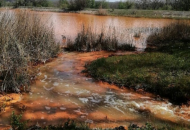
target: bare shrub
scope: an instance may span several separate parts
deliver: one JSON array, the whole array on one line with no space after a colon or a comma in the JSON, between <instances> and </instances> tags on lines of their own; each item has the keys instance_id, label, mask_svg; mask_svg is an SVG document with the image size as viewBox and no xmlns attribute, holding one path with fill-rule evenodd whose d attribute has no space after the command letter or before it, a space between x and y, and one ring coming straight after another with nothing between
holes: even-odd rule
<instances>
[{"instance_id":1,"label":"bare shrub","mask_svg":"<svg viewBox=\"0 0 190 130\"><path fill-rule=\"evenodd\" d=\"M28 86L30 83L32 75L30 67L31 67L29 63L40 62L45 61L54 56L58 53L59 49L58 45L55 41L53 32L53 28L50 28L44 24L41 20L40 16L32 14L26 11L22 11L17 13L9 12L5 12L0 14L0 71L0 81L1 79L0 87L2 92L9 91L19 92L21 87Z\"/></svg>"}]
</instances>

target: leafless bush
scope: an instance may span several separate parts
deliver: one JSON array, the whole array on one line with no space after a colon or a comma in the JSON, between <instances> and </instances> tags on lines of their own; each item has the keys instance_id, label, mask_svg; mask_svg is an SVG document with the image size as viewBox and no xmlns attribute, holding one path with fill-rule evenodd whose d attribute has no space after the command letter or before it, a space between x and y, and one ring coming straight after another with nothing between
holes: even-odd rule
<instances>
[{"instance_id":1,"label":"leafless bush","mask_svg":"<svg viewBox=\"0 0 190 130\"><path fill-rule=\"evenodd\" d=\"M59 46L55 42L54 37L53 30L44 24L39 16L32 14L30 14L26 11L22 11L17 13L9 12L5 12L0 14L0 71L0 81L1 79L0 85L1 91L12 91L19 92L21 87L28 86L31 80L30 63L46 61L48 59L56 55L59 50Z\"/></svg>"}]
</instances>

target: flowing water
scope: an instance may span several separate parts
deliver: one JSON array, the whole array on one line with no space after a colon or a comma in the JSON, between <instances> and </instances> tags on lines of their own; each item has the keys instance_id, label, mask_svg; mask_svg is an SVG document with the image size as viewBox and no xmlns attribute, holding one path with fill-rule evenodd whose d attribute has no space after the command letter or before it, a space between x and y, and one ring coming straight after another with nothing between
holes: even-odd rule
<instances>
[{"instance_id":1,"label":"flowing water","mask_svg":"<svg viewBox=\"0 0 190 130\"><path fill-rule=\"evenodd\" d=\"M91 78L84 75L80 72L86 68L84 68L85 64L100 57L106 57L113 53L107 52L99 52L82 53L72 52L64 52L51 62L45 64L37 67L39 72L37 76L38 80L33 84L31 86L31 92L13 96L14 100L8 105L4 112L0 113L0 126L4 126L9 123L10 113L15 110L18 113L22 113L24 120L30 119L32 124L46 125L49 124L58 124L70 118L85 123L89 123L91 127L113 127L121 125L127 126L131 123L137 123L141 125L147 122L151 122L155 125L166 123L173 124L180 124L187 127L190 122L190 108L185 106L180 107L173 105L166 100L162 101L157 100L154 95L148 93L138 92L124 88L122 89L104 82L97 82ZM55 31L56 39L61 42L61 35L68 37L74 38L80 29L82 24L96 28L100 30L102 26L107 27L111 26L116 28L130 31L134 34L134 29L144 30L149 33L151 29L158 28L173 22L175 20L161 19L129 18L125 17L100 16L66 13L52 13L49 12L45 13L39 13L49 20L47 22L52 22L55 27ZM117 52L116 55L133 54L139 52ZM139 47L144 47L147 43L138 43L138 39L134 44Z\"/></svg>"}]
</instances>

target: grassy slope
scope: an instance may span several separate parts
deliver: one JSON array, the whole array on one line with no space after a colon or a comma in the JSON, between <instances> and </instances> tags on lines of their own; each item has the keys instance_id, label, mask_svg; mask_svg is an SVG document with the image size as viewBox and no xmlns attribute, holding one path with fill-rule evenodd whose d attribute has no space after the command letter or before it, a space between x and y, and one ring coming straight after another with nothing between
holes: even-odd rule
<instances>
[{"instance_id":1,"label":"grassy slope","mask_svg":"<svg viewBox=\"0 0 190 130\"><path fill-rule=\"evenodd\" d=\"M147 91L150 91L156 94L169 98L172 102L179 103L187 101L190 97L190 67L189 69L190 63L190 48L185 48L179 49L173 48L170 54L162 52L154 52L135 55L117 56L106 58L102 58L97 60L93 62L87 66L87 70L91 76L99 80L103 80L105 81L114 83L120 86L132 87L136 89L141 88Z\"/></svg>"}]
</instances>

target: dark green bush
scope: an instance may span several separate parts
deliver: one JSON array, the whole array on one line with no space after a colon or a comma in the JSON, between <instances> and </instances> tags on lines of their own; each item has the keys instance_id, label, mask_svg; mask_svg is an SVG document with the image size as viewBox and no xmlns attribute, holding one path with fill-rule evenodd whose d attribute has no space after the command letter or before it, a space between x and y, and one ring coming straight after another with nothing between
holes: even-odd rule
<instances>
[{"instance_id":1,"label":"dark green bush","mask_svg":"<svg viewBox=\"0 0 190 130\"><path fill-rule=\"evenodd\" d=\"M27 121L21 121L22 115L16 115L14 111L13 110L11 117L11 126L13 130L25 130L27 126L25 125L27 125Z\"/></svg>"}]
</instances>

